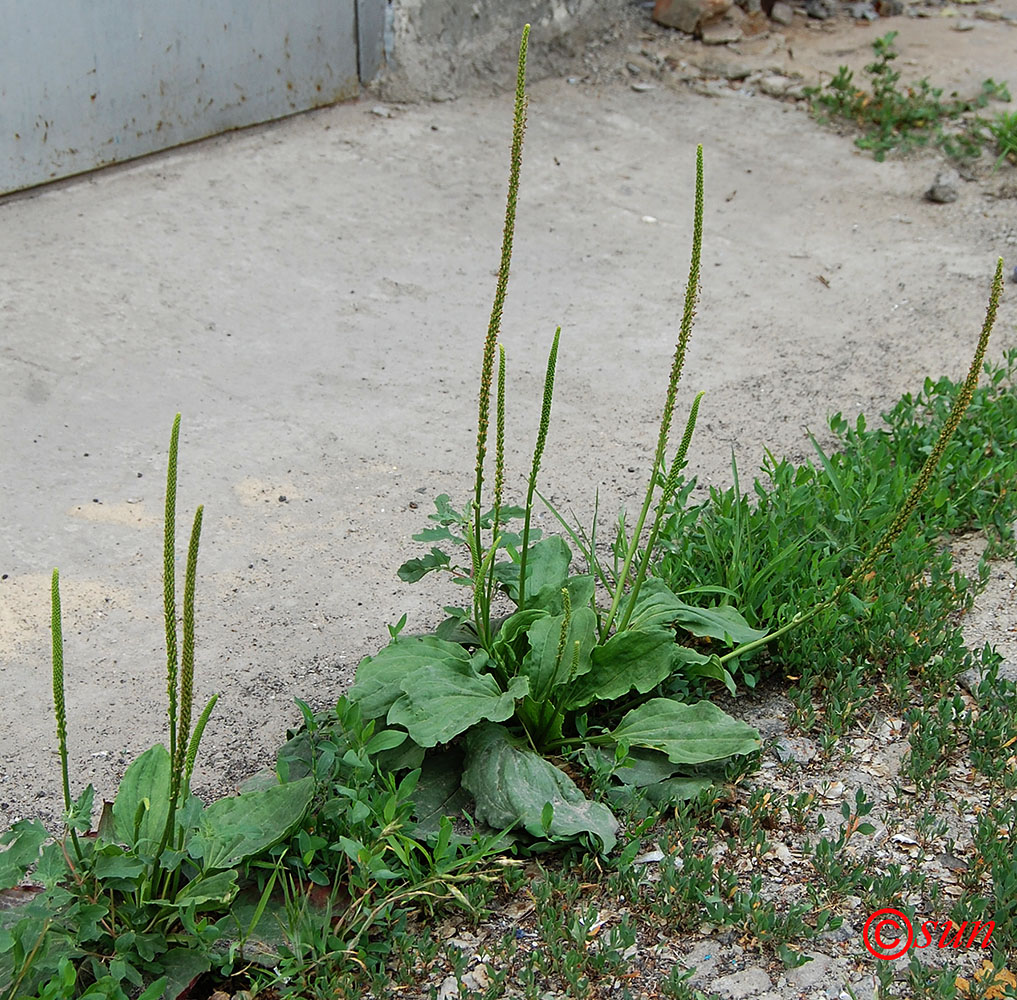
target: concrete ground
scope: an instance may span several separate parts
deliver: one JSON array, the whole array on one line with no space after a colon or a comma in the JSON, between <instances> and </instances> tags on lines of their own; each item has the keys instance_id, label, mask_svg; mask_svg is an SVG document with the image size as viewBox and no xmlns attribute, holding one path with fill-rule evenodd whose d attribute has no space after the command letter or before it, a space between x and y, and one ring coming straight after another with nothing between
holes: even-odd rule
<instances>
[{"instance_id":1,"label":"concrete ground","mask_svg":"<svg viewBox=\"0 0 1017 1000\"><path fill-rule=\"evenodd\" d=\"M59 815L59 776L49 683L49 573L61 568L72 783L110 797L128 760L166 734L160 567L165 455L173 414L182 412L178 547L181 571L190 512L205 504L198 595L198 702L222 694L207 734L195 787L222 792L267 761L298 717L294 697L324 708L348 687L359 658L376 650L405 610L411 632L434 624L458 592L429 582L407 587L395 577L439 492L462 502L472 484L477 373L498 258L511 116L511 98L467 97L455 102L374 109L370 99L223 137L0 202L0 677L6 720L0 728L0 829L24 814ZM707 196L702 298L680 406L706 389L691 461L703 484L726 480L732 448L747 475L767 448L800 460L832 412L877 414L929 375L962 375L977 337L997 256L1017 264L1017 169L983 170L951 205L921 199L941 163L933 153L879 164L797 108L732 85L722 97L699 96L675 80L647 90L546 81L532 92L515 260L503 333L509 359L510 485L519 488L535 430L546 350L556 325L563 327L557 395L542 482L555 501L587 517L597 489L608 521L645 483L687 269L695 144L705 145ZM1015 628L1012 567L1001 567L983 603L987 636L1004 642ZM992 354L1017 345L1017 305L1011 289L1001 305ZM1001 64L1013 66L1013 27L987 23L978 30L998 32ZM850 27L853 51L866 48L875 32ZM941 44L952 52L969 37L943 27ZM908 52L909 21L899 18L901 51Z\"/></svg>"}]
</instances>

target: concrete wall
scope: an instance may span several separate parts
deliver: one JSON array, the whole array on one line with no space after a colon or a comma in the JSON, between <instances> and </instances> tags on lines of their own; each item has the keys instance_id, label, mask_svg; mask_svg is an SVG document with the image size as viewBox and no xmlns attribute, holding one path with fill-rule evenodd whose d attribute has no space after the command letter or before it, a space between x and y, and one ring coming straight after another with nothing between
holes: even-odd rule
<instances>
[{"instance_id":1,"label":"concrete wall","mask_svg":"<svg viewBox=\"0 0 1017 1000\"><path fill-rule=\"evenodd\" d=\"M355 96L359 91L357 21L357 0L106 0L3 0L4 14L0 36L0 192L34 185L221 132ZM377 48L380 52L384 0L360 0L360 5L377 8Z\"/></svg>"},{"instance_id":2,"label":"concrete wall","mask_svg":"<svg viewBox=\"0 0 1017 1000\"><path fill-rule=\"evenodd\" d=\"M477 87L503 90L514 83L519 36L524 24L531 23L527 77L534 80L553 75L563 75L580 67L584 45L619 20L619 9L625 0L389 0L388 60L386 69L376 84L379 94L390 100L446 100Z\"/></svg>"}]
</instances>

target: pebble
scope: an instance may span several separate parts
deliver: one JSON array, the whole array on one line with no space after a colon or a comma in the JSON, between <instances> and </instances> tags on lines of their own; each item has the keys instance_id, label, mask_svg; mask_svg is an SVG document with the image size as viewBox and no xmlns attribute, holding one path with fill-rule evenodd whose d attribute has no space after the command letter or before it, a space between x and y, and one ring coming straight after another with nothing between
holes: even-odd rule
<instances>
[{"instance_id":1,"label":"pebble","mask_svg":"<svg viewBox=\"0 0 1017 1000\"><path fill-rule=\"evenodd\" d=\"M958 189L959 177L956 171L948 170L937 173L931 186L924 194L925 199L934 203L950 203L956 201L959 195Z\"/></svg>"},{"instance_id":2,"label":"pebble","mask_svg":"<svg viewBox=\"0 0 1017 1000\"><path fill-rule=\"evenodd\" d=\"M744 36L740 27L722 19L704 25L701 30L701 41L707 45L721 45L739 42Z\"/></svg>"},{"instance_id":3,"label":"pebble","mask_svg":"<svg viewBox=\"0 0 1017 1000\"><path fill-rule=\"evenodd\" d=\"M959 32L973 31L977 24L973 21L967 20L960 20L952 25L952 29Z\"/></svg>"},{"instance_id":4,"label":"pebble","mask_svg":"<svg viewBox=\"0 0 1017 1000\"><path fill-rule=\"evenodd\" d=\"M850 5L849 10L852 17L857 20L875 21L879 19L879 14L871 2L866 1L862 2L854 3Z\"/></svg>"},{"instance_id":5,"label":"pebble","mask_svg":"<svg viewBox=\"0 0 1017 1000\"><path fill-rule=\"evenodd\" d=\"M772 97L783 97L786 93L791 83L791 81L786 77L778 75L768 75L759 80L758 87L761 92Z\"/></svg>"},{"instance_id":6,"label":"pebble","mask_svg":"<svg viewBox=\"0 0 1017 1000\"><path fill-rule=\"evenodd\" d=\"M792 24L794 16L793 8L783 0L776 0L771 10L770 15L771 20L781 25L788 26Z\"/></svg>"},{"instance_id":7,"label":"pebble","mask_svg":"<svg viewBox=\"0 0 1017 1000\"><path fill-rule=\"evenodd\" d=\"M805 7L806 14L812 18L820 20L826 20L836 17L838 10L838 5L836 0L806 0Z\"/></svg>"},{"instance_id":8,"label":"pebble","mask_svg":"<svg viewBox=\"0 0 1017 1000\"><path fill-rule=\"evenodd\" d=\"M764 992L772 988L772 983L765 970L759 967L750 967L716 979L710 985L710 989L734 1000L741 1000Z\"/></svg>"}]
</instances>

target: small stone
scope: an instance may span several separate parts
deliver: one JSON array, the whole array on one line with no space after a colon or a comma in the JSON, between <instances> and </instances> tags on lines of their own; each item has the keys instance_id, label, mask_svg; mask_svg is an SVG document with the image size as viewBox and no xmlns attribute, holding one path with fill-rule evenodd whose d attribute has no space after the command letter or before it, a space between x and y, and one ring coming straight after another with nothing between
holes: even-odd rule
<instances>
[{"instance_id":1,"label":"small stone","mask_svg":"<svg viewBox=\"0 0 1017 1000\"><path fill-rule=\"evenodd\" d=\"M749 967L742 970L714 980L710 987L713 991L718 992L732 1000L743 1000L771 989L772 983L766 972L761 967Z\"/></svg>"},{"instance_id":2,"label":"small stone","mask_svg":"<svg viewBox=\"0 0 1017 1000\"><path fill-rule=\"evenodd\" d=\"M821 986L831 978L830 971L833 959L829 956L818 953L808 953L811 960L796 968L787 970L786 975L787 983L798 990L809 989Z\"/></svg>"},{"instance_id":3,"label":"small stone","mask_svg":"<svg viewBox=\"0 0 1017 1000\"><path fill-rule=\"evenodd\" d=\"M636 76L640 75L641 71L640 67L635 64L631 62L626 62L626 68L632 76Z\"/></svg>"},{"instance_id":4,"label":"small stone","mask_svg":"<svg viewBox=\"0 0 1017 1000\"><path fill-rule=\"evenodd\" d=\"M956 201L959 195L958 189L959 177L956 171L948 170L937 173L931 187L926 191L924 196L926 200L935 203L950 203Z\"/></svg>"},{"instance_id":5,"label":"small stone","mask_svg":"<svg viewBox=\"0 0 1017 1000\"><path fill-rule=\"evenodd\" d=\"M676 28L690 34L694 33L699 26L725 13L732 5L732 0L657 0L652 15L653 20L665 26Z\"/></svg>"},{"instance_id":6,"label":"small stone","mask_svg":"<svg viewBox=\"0 0 1017 1000\"><path fill-rule=\"evenodd\" d=\"M864 0L864 2L852 3L848 9L852 17L857 20L876 21L880 16L873 5L868 0Z\"/></svg>"},{"instance_id":7,"label":"small stone","mask_svg":"<svg viewBox=\"0 0 1017 1000\"><path fill-rule=\"evenodd\" d=\"M970 20L960 20L952 25L952 29L959 32L964 32L974 30L976 23Z\"/></svg>"},{"instance_id":8,"label":"small stone","mask_svg":"<svg viewBox=\"0 0 1017 1000\"><path fill-rule=\"evenodd\" d=\"M1012 281L1016 283L1017 283L1017 267L1015 267L1011 276Z\"/></svg>"},{"instance_id":9,"label":"small stone","mask_svg":"<svg viewBox=\"0 0 1017 1000\"><path fill-rule=\"evenodd\" d=\"M391 109L381 105L377 105L371 108L371 113L379 117L390 118L394 117L394 113Z\"/></svg>"},{"instance_id":10,"label":"small stone","mask_svg":"<svg viewBox=\"0 0 1017 1000\"><path fill-rule=\"evenodd\" d=\"M721 18L703 25L701 31L701 41L707 45L722 45L742 41L743 33L740 27L725 18Z\"/></svg>"},{"instance_id":11,"label":"small stone","mask_svg":"<svg viewBox=\"0 0 1017 1000\"><path fill-rule=\"evenodd\" d=\"M786 93L791 82L787 77L776 75L770 75L762 78L758 83L758 89L763 93L769 96L777 98L783 97Z\"/></svg>"},{"instance_id":12,"label":"small stone","mask_svg":"<svg viewBox=\"0 0 1017 1000\"><path fill-rule=\"evenodd\" d=\"M635 82L630 85L632 90L641 93L651 91L655 89L654 85L644 82Z\"/></svg>"},{"instance_id":13,"label":"small stone","mask_svg":"<svg viewBox=\"0 0 1017 1000\"><path fill-rule=\"evenodd\" d=\"M881 17L901 16L904 13L905 7L903 0L875 0L874 4L875 8Z\"/></svg>"},{"instance_id":14,"label":"small stone","mask_svg":"<svg viewBox=\"0 0 1017 1000\"><path fill-rule=\"evenodd\" d=\"M806 0L805 7L805 12L809 17L820 20L826 20L834 18L838 11L838 5L837 0Z\"/></svg>"},{"instance_id":15,"label":"small stone","mask_svg":"<svg viewBox=\"0 0 1017 1000\"><path fill-rule=\"evenodd\" d=\"M790 5L782 0L776 0L770 12L770 17L774 22L786 26L792 25L794 13Z\"/></svg>"}]
</instances>

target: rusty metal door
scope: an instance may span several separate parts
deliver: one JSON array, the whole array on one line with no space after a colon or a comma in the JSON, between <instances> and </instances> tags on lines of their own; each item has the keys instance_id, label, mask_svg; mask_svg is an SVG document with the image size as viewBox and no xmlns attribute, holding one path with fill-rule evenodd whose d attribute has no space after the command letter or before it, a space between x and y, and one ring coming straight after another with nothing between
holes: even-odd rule
<instances>
[{"instance_id":1,"label":"rusty metal door","mask_svg":"<svg viewBox=\"0 0 1017 1000\"><path fill-rule=\"evenodd\" d=\"M0 0L0 193L20 189L226 131L357 96L361 79L374 74L380 60L386 0Z\"/></svg>"}]
</instances>

